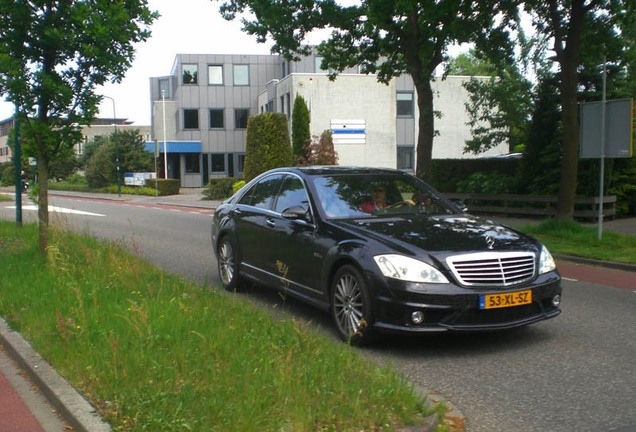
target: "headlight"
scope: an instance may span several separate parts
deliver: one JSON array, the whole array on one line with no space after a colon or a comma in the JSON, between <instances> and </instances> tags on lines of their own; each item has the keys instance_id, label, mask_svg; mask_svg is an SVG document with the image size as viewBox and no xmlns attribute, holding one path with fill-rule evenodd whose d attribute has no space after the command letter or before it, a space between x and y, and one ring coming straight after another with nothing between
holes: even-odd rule
<instances>
[{"instance_id":1,"label":"headlight","mask_svg":"<svg viewBox=\"0 0 636 432\"><path fill-rule=\"evenodd\" d=\"M552 271L556 269L556 265L554 260L552 256L546 247L542 246L539 262L539 274L543 274Z\"/></svg>"},{"instance_id":2,"label":"headlight","mask_svg":"<svg viewBox=\"0 0 636 432\"><path fill-rule=\"evenodd\" d=\"M448 283L447 278L439 271L430 265L415 259L400 255L392 254L382 255L374 256L374 259L383 275L386 277L413 282L436 283Z\"/></svg>"}]
</instances>

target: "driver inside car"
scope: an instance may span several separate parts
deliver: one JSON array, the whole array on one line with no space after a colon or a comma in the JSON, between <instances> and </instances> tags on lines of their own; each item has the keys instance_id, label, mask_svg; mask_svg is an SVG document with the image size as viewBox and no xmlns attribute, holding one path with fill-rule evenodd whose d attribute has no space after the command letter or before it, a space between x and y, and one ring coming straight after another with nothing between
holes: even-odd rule
<instances>
[{"instance_id":1,"label":"driver inside car","mask_svg":"<svg viewBox=\"0 0 636 432\"><path fill-rule=\"evenodd\" d=\"M386 190L384 186L380 186L378 185L373 188L371 195L371 199L362 203L360 208L362 212L370 213L374 210L387 208L389 206L386 202Z\"/></svg>"}]
</instances>

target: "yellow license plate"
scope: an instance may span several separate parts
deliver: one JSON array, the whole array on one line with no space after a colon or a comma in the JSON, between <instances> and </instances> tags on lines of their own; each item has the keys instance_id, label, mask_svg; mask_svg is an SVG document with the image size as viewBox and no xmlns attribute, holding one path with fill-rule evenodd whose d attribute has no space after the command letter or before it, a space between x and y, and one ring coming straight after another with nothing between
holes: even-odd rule
<instances>
[{"instance_id":1,"label":"yellow license plate","mask_svg":"<svg viewBox=\"0 0 636 432\"><path fill-rule=\"evenodd\" d=\"M532 291L529 290L515 292L494 294L484 295L480 295L480 309L489 309L510 307L528 304L532 303Z\"/></svg>"}]
</instances>

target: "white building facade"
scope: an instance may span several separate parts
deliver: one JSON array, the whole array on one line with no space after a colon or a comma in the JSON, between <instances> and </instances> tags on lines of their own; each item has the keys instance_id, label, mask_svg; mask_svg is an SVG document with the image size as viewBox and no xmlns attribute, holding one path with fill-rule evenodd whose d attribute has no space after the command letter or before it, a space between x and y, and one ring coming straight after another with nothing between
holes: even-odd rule
<instances>
[{"instance_id":1,"label":"white building facade","mask_svg":"<svg viewBox=\"0 0 636 432\"><path fill-rule=\"evenodd\" d=\"M168 177L181 179L181 187L200 187L213 177L241 177L244 159L247 117L269 111L286 113L290 122L295 96L302 95L310 111L310 132L317 137L325 130L332 130L340 165L383 167L414 171L418 124L417 96L410 76L395 77L387 86L378 82L376 76L359 74L355 69L345 71L331 82L326 71L320 69L321 57L307 57L298 62L289 63L277 55L177 55L171 75L151 78L152 118L152 135L161 152L166 148L168 163ZM465 141L471 138L468 115L464 107L469 95L462 85L469 77L451 76L433 82L434 108L443 116L435 121L435 127L439 134L434 138L433 158L464 158L473 156L463 153ZM488 151L487 156L508 153L507 142Z\"/></svg>"}]
</instances>

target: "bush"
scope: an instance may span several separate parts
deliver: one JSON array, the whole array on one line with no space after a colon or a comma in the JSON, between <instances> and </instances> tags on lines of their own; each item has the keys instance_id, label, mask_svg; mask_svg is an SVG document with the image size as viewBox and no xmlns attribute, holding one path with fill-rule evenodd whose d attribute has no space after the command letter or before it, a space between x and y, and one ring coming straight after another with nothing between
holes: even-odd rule
<instances>
[{"instance_id":1,"label":"bush","mask_svg":"<svg viewBox=\"0 0 636 432\"><path fill-rule=\"evenodd\" d=\"M204 194L205 198L209 200L223 200L229 197L233 194L233 186L237 179L230 177L220 178L211 179L207 185Z\"/></svg>"},{"instance_id":2,"label":"bush","mask_svg":"<svg viewBox=\"0 0 636 432\"><path fill-rule=\"evenodd\" d=\"M243 180L241 180L233 184L232 189L233 193L236 194L241 188L245 186L246 182Z\"/></svg>"},{"instance_id":3,"label":"bush","mask_svg":"<svg viewBox=\"0 0 636 432\"><path fill-rule=\"evenodd\" d=\"M338 155L334 147L332 134L331 130L324 130L320 137L314 136L312 140L307 147L305 155L301 157L294 154L296 165L301 166L314 166L318 165L322 166L333 165L338 165Z\"/></svg>"},{"instance_id":4,"label":"bush","mask_svg":"<svg viewBox=\"0 0 636 432\"><path fill-rule=\"evenodd\" d=\"M304 99L301 95L297 95L294 102L294 106L292 114L292 133L293 153L295 157L303 157L307 151L306 148L310 140L310 117L307 105Z\"/></svg>"},{"instance_id":5,"label":"bush","mask_svg":"<svg viewBox=\"0 0 636 432\"><path fill-rule=\"evenodd\" d=\"M449 193L458 192L458 183L469 178L473 173L499 173L504 175L509 178L514 178L516 173L519 169L520 159L510 159L485 158L481 159L434 159L432 162L431 184L440 191Z\"/></svg>"},{"instance_id":6,"label":"bush","mask_svg":"<svg viewBox=\"0 0 636 432\"><path fill-rule=\"evenodd\" d=\"M457 184L457 192L464 193L500 194L513 193L513 179L507 175L497 172L490 172L486 173L478 172L470 175L467 179L459 181Z\"/></svg>"},{"instance_id":7,"label":"bush","mask_svg":"<svg viewBox=\"0 0 636 432\"><path fill-rule=\"evenodd\" d=\"M7 186L11 186L15 185L15 174L14 176L15 171L14 164L11 162L8 163L0 164L0 181L3 185Z\"/></svg>"},{"instance_id":8,"label":"bush","mask_svg":"<svg viewBox=\"0 0 636 432\"><path fill-rule=\"evenodd\" d=\"M180 179L147 179L145 187L152 189L158 189L159 195L163 196L172 195L178 195L180 190Z\"/></svg>"},{"instance_id":9,"label":"bush","mask_svg":"<svg viewBox=\"0 0 636 432\"><path fill-rule=\"evenodd\" d=\"M293 162L293 156L290 141L286 114L269 112L250 117L248 121L244 172L245 180L248 181L268 170L279 167L291 166Z\"/></svg>"}]
</instances>

